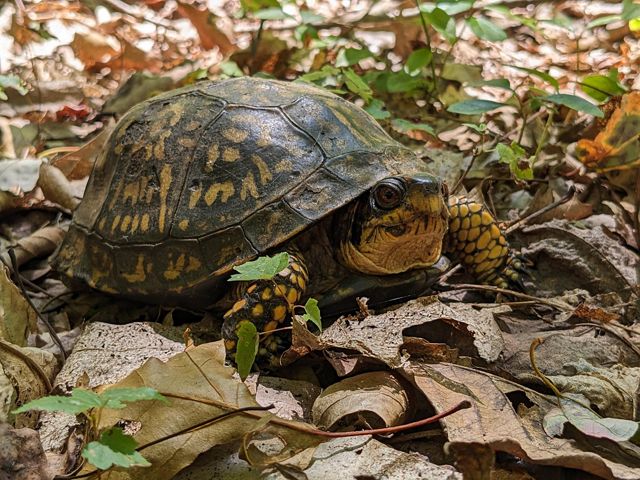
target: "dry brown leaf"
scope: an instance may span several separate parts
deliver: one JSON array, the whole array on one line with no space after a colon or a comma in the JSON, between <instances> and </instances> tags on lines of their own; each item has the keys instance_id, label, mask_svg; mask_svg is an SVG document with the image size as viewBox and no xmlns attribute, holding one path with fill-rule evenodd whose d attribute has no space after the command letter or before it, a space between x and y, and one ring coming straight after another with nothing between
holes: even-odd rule
<instances>
[{"instance_id":1,"label":"dry brown leaf","mask_svg":"<svg viewBox=\"0 0 640 480\"><path fill-rule=\"evenodd\" d=\"M0 423L8 420L10 411L30 401L46 395L50 392L52 383L58 368L58 363L53 354L38 348L24 347L19 347L10 343L0 340ZM35 427L38 419L38 411L29 411L15 416L12 423L17 427Z\"/></svg>"},{"instance_id":2,"label":"dry brown leaf","mask_svg":"<svg viewBox=\"0 0 640 480\"><path fill-rule=\"evenodd\" d=\"M14 251L18 267L24 264L34 258L42 257L52 254L61 243L65 233L62 229L56 226L49 226L38 230L26 237L21 238L14 247ZM3 252L0 256L5 263L11 266L11 260L7 252Z\"/></svg>"},{"instance_id":3,"label":"dry brown leaf","mask_svg":"<svg viewBox=\"0 0 640 480\"><path fill-rule=\"evenodd\" d=\"M2 448L0 451L0 478L4 479L19 480L36 480L53 478L48 468L48 463L41 446L37 432L28 428L12 429L7 423L0 423L0 439L2 439Z\"/></svg>"},{"instance_id":4,"label":"dry brown leaf","mask_svg":"<svg viewBox=\"0 0 640 480\"><path fill-rule=\"evenodd\" d=\"M303 337L294 338L293 349L305 350L321 350L331 348L353 350L381 361L394 368L402 364L404 336L421 337L436 343L442 343L450 340L450 348L459 348L461 355L478 356L484 360L490 362L498 358L504 346L500 331L494 319L494 314L508 312L510 307L500 306L493 308L474 309L471 305L459 303L447 305L442 303L435 297L425 297L411 301L396 309L379 315L371 315L359 322L352 322L346 317L341 318L324 331L319 337L313 336L307 340Z\"/></svg>"},{"instance_id":5,"label":"dry brown leaf","mask_svg":"<svg viewBox=\"0 0 640 480\"><path fill-rule=\"evenodd\" d=\"M189 19L197 31L202 47L207 50L218 47L221 53L226 56L232 53L236 50L236 46L229 40L228 36L217 27L215 20L215 16L207 10L202 10L198 9L192 5L182 2L178 2L177 11L182 17Z\"/></svg>"},{"instance_id":6,"label":"dry brown leaf","mask_svg":"<svg viewBox=\"0 0 640 480\"><path fill-rule=\"evenodd\" d=\"M403 386L392 373L384 371L366 373L344 379L326 388L315 401L312 412L314 424L325 430L341 430L347 427L350 431L353 427L368 428L381 428L403 424L408 415L409 405L409 397Z\"/></svg>"},{"instance_id":7,"label":"dry brown leaf","mask_svg":"<svg viewBox=\"0 0 640 480\"><path fill-rule=\"evenodd\" d=\"M0 338L18 346L25 346L28 333L37 330L36 319L36 314L18 288L9 278L9 271L4 265L0 265Z\"/></svg>"},{"instance_id":8,"label":"dry brown leaf","mask_svg":"<svg viewBox=\"0 0 640 480\"><path fill-rule=\"evenodd\" d=\"M57 168L70 180L77 180L86 178L90 173L97 156L105 150L107 141L112 131L115 124L112 123L108 125L96 136L77 150L55 159L50 164Z\"/></svg>"},{"instance_id":9,"label":"dry brown leaf","mask_svg":"<svg viewBox=\"0 0 640 480\"><path fill-rule=\"evenodd\" d=\"M47 163L42 163L40 167L40 173L38 181L38 185L41 189L46 199L61 206L69 211L73 211L80 202L73 194L73 189L69 181L59 169Z\"/></svg>"},{"instance_id":10,"label":"dry brown leaf","mask_svg":"<svg viewBox=\"0 0 640 480\"><path fill-rule=\"evenodd\" d=\"M147 70L151 72L159 72L163 66L161 60L142 50L126 40L120 39L120 44L122 49L122 53L104 64L115 70L135 70L133 71Z\"/></svg>"},{"instance_id":11,"label":"dry brown leaf","mask_svg":"<svg viewBox=\"0 0 640 480\"><path fill-rule=\"evenodd\" d=\"M324 440L316 435L292 429L291 425L308 430L308 425L272 417L269 424L260 425L265 415L272 415L264 412L244 412L228 416L218 421L188 433L178 434L183 430L242 407L258 407L257 403L246 387L239 379L234 369L224 366L225 351L222 341L199 346L171 358L165 363L153 358L114 386L119 387L153 387L169 398L170 404L159 402L137 402L124 409L107 411L102 414L99 427L103 428L111 426L124 419L140 422L140 427L134 437L140 446L161 439L166 439L148 448L142 448L141 452L153 465L147 468L132 468L125 471L113 471L100 474L98 478L113 480L118 479L169 479L196 459L199 454L215 446L236 441L253 432L257 427L261 428L259 435L263 440L277 438L280 443L278 450L262 454L259 448L251 448L250 463L263 465L281 461L303 450L317 445ZM93 467L87 466L82 472L92 471ZM249 437L244 444L253 445Z\"/></svg>"},{"instance_id":12,"label":"dry brown leaf","mask_svg":"<svg viewBox=\"0 0 640 480\"><path fill-rule=\"evenodd\" d=\"M118 50L112 44L109 38L95 31L84 34L75 33L74 37L70 45L76 57L84 64L86 69L88 70L99 64L107 63L118 56Z\"/></svg>"},{"instance_id":13,"label":"dry brown leaf","mask_svg":"<svg viewBox=\"0 0 640 480\"><path fill-rule=\"evenodd\" d=\"M578 469L608 479L635 480L640 478L640 470L626 464L627 458L621 453L616 461L582 449L575 440L552 438L546 435L541 426L542 414L541 409L547 410L553 407L554 403L531 391L526 392L529 398L539 406L528 409L523 406L516 411L506 394L519 389L513 384L493 375L471 369L449 364L430 364L408 363L404 370L439 413L464 400L471 402L472 407L442 419L449 442L460 448L467 444L475 445L479 442L489 445L496 451L506 452L531 463ZM640 457L635 462L640 466Z\"/></svg>"}]
</instances>

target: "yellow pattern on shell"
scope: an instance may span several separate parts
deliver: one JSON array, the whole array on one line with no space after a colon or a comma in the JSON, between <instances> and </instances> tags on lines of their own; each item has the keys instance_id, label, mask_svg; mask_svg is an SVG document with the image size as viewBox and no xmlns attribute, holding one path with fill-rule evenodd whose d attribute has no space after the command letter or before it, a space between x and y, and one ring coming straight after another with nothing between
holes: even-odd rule
<instances>
[{"instance_id":1,"label":"yellow pattern on shell","mask_svg":"<svg viewBox=\"0 0 640 480\"><path fill-rule=\"evenodd\" d=\"M238 149L232 147L228 147L223 151L222 158L225 162L233 162L237 161L240 157L240 153Z\"/></svg>"},{"instance_id":2,"label":"yellow pattern on shell","mask_svg":"<svg viewBox=\"0 0 640 480\"><path fill-rule=\"evenodd\" d=\"M272 175L266 162L259 156L253 153L251 157L253 163L255 164L258 170L261 184L265 185L272 180Z\"/></svg>"},{"instance_id":3,"label":"yellow pattern on shell","mask_svg":"<svg viewBox=\"0 0 640 480\"><path fill-rule=\"evenodd\" d=\"M247 138L249 134L249 130L244 130L232 127L227 129L222 132L222 135L227 139L235 143L239 143L243 142Z\"/></svg>"},{"instance_id":4,"label":"yellow pattern on shell","mask_svg":"<svg viewBox=\"0 0 640 480\"><path fill-rule=\"evenodd\" d=\"M131 273L123 273L122 275L128 283L138 283L142 282L146 279L146 275L144 266L145 256L140 253L137 257L137 262L134 271Z\"/></svg>"},{"instance_id":5,"label":"yellow pattern on shell","mask_svg":"<svg viewBox=\"0 0 640 480\"><path fill-rule=\"evenodd\" d=\"M210 173L213 171L214 165L219 157L219 148L218 144L212 144L209 148L207 154L207 159L204 168L205 172Z\"/></svg>"},{"instance_id":6,"label":"yellow pattern on shell","mask_svg":"<svg viewBox=\"0 0 640 480\"><path fill-rule=\"evenodd\" d=\"M249 173L245 178L242 184L242 187L240 193L240 197L242 201L246 200L248 194L254 198L258 198L258 192L253 173Z\"/></svg>"},{"instance_id":7,"label":"yellow pattern on shell","mask_svg":"<svg viewBox=\"0 0 640 480\"><path fill-rule=\"evenodd\" d=\"M232 181L227 181L223 183L215 183L210 186L205 195L204 200L207 205L210 206L217 200L219 193L222 203L226 203L230 197L234 196L235 190Z\"/></svg>"},{"instance_id":8,"label":"yellow pattern on shell","mask_svg":"<svg viewBox=\"0 0 640 480\"><path fill-rule=\"evenodd\" d=\"M184 269L185 265L185 254L180 254L175 262L170 258L168 262L168 266L163 275L165 279L170 280L174 280L178 278Z\"/></svg>"},{"instance_id":9,"label":"yellow pattern on shell","mask_svg":"<svg viewBox=\"0 0 640 480\"><path fill-rule=\"evenodd\" d=\"M172 170L170 164L165 164L162 169L160 175L160 206L158 224L159 229L162 233L165 228L165 221L167 210L167 199L172 179Z\"/></svg>"}]
</instances>

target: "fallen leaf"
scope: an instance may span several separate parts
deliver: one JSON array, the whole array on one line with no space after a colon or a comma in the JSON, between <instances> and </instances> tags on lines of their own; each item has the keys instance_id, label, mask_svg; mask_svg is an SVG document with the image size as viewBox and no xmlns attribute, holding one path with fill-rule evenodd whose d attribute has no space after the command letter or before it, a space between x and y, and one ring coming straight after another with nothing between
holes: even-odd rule
<instances>
[{"instance_id":1,"label":"fallen leaf","mask_svg":"<svg viewBox=\"0 0 640 480\"><path fill-rule=\"evenodd\" d=\"M235 370L224 366L225 351L222 341L198 346L171 358L165 363L153 358L113 387L145 386L154 388L171 400L169 405L158 402L138 402L119 410L107 410L101 415L99 429L112 426L122 419L140 422L140 428L133 436L140 446L139 451L153 466L146 468L136 468L99 474L98 478L119 479L170 479L179 471L193 462L198 455L214 446L232 442L249 435L244 443L251 452L251 463L261 465L279 462L307 448L316 446L324 440L319 437L290 427L308 429L307 425L270 417L270 424L260 425L261 420L267 413L249 411L227 416L218 421L189 432L183 431L205 421L244 407L258 407L257 403L244 384L235 375ZM253 448L251 434L258 426L260 438L279 439L278 449L262 455L258 448ZM143 446L161 439L161 441L147 448ZM83 469L85 473L94 470L88 466Z\"/></svg>"},{"instance_id":2,"label":"fallen leaf","mask_svg":"<svg viewBox=\"0 0 640 480\"><path fill-rule=\"evenodd\" d=\"M84 65L85 69L89 70L100 64L105 64L119 56L119 51L116 41L96 31L92 31L84 34L75 33L70 45L75 55Z\"/></svg>"},{"instance_id":3,"label":"fallen leaf","mask_svg":"<svg viewBox=\"0 0 640 480\"><path fill-rule=\"evenodd\" d=\"M28 333L37 331L36 314L18 288L9 278L9 269L3 265L0 265L0 338L18 346L25 346Z\"/></svg>"},{"instance_id":4,"label":"fallen leaf","mask_svg":"<svg viewBox=\"0 0 640 480\"><path fill-rule=\"evenodd\" d=\"M399 381L392 373L385 371L365 373L344 379L327 387L318 397L314 403L313 412L313 423L324 430L352 430L358 427L363 428L381 428L402 424L408 416L409 404L409 396Z\"/></svg>"},{"instance_id":5,"label":"fallen leaf","mask_svg":"<svg viewBox=\"0 0 640 480\"><path fill-rule=\"evenodd\" d=\"M405 373L428 399L435 409L440 412L463 400L471 401L472 407L445 418L441 420L450 444L459 444L459 449L468 444L472 448L480 442L499 452L505 452L529 463L558 466L580 470L609 479L632 480L639 479L640 456L632 465L622 452L604 457L583 447L573 440L551 438L541 429L542 412L551 410L555 404L539 394L529 390L524 392L536 406L527 408L522 405L516 409L507 394L519 391L518 386L499 377L469 368L448 364L436 364L428 365L410 361L404 368Z\"/></svg>"},{"instance_id":6,"label":"fallen leaf","mask_svg":"<svg viewBox=\"0 0 640 480\"><path fill-rule=\"evenodd\" d=\"M106 148L106 143L112 131L115 124L111 123L91 140L86 143L77 150L66 154L51 161L51 166L55 167L61 171L68 180L77 180L86 178L90 174L96 159L99 154L104 152Z\"/></svg>"},{"instance_id":7,"label":"fallen leaf","mask_svg":"<svg viewBox=\"0 0 640 480\"><path fill-rule=\"evenodd\" d=\"M2 448L0 452L0 478L16 480L26 480L47 479L52 477L48 467L48 461L44 454L37 432L28 428L12 429L7 423L0 423L0 437L2 440Z\"/></svg>"},{"instance_id":8,"label":"fallen leaf","mask_svg":"<svg viewBox=\"0 0 640 480\"><path fill-rule=\"evenodd\" d=\"M17 266L19 267L34 258L45 257L54 252L56 248L60 245L64 237L65 231L56 226L47 226L19 240L14 247L14 252L16 259ZM11 259L7 252L1 252L0 257L7 265L11 265Z\"/></svg>"},{"instance_id":9,"label":"fallen leaf","mask_svg":"<svg viewBox=\"0 0 640 480\"><path fill-rule=\"evenodd\" d=\"M218 47L223 56L227 56L235 51L236 47L230 40L227 35L220 30L216 24L214 15L209 10L201 10L192 5L179 1L177 5L177 11L183 18L188 18L198 33L201 44L205 50L210 50L215 47Z\"/></svg>"},{"instance_id":10,"label":"fallen leaf","mask_svg":"<svg viewBox=\"0 0 640 480\"><path fill-rule=\"evenodd\" d=\"M47 163L42 163L40 166L38 184L47 200L57 204L66 209L72 211L76 208L80 200L74 196L72 187L69 181L59 169Z\"/></svg>"},{"instance_id":11,"label":"fallen leaf","mask_svg":"<svg viewBox=\"0 0 640 480\"><path fill-rule=\"evenodd\" d=\"M640 165L640 130L637 125L640 120L640 92L634 91L623 96L620 106L613 112L604 129L598 134L594 140L584 139L579 140L576 146L576 154L579 160L588 167L599 172L605 172L613 170L626 170Z\"/></svg>"}]
</instances>

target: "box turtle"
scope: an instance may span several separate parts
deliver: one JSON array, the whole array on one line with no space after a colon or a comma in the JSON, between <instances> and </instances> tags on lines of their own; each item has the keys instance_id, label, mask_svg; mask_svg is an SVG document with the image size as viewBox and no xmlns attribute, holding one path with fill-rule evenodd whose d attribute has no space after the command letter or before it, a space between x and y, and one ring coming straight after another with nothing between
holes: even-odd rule
<instances>
[{"instance_id":1,"label":"box turtle","mask_svg":"<svg viewBox=\"0 0 640 480\"><path fill-rule=\"evenodd\" d=\"M363 294L378 302L421 293L429 280L428 269L438 262L443 251L462 264L481 282L504 286L517 278L519 265L491 214L480 204L464 198L449 199L445 184L425 172L426 166L415 154L389 137L373 118L354 104L312 85L253 78L241 78L215 82L205 82L160 95L134 107L118 123L103 154L97 161L56 260L56 268L66 276L100 291L150 303L182 306L192 309L225 308L223 334L229 350L235 349L236 330L243 321L254 322L260 332L279 328L304 297L321 298L321 306L335 305ZM272 280L250 282L232 289L226 281L233 267L264 254L289 251L289 265ZM277 350L283 339L271 334L261 350Z\"/></svg>"}]
</instances>

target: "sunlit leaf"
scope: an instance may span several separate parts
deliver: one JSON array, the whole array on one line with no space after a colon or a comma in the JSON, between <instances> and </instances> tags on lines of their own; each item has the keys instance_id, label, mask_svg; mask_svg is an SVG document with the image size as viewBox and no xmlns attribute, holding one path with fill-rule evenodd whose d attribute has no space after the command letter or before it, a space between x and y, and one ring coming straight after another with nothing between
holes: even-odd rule
<instances>
[{"instance_id":1,"label":"sunlit leaf","mask_svg":"<svg viewBox=\"0 0 640 480\"><path fill-rule=\"evenodd\" d=\"M71 414L78 414L102 406L102 402L99 395L93 391L79 388L74 388L70 396L50 396L39 398L28 403L13 411L13 413L22 413L31 410L58 411Z\"/></svg>"},{"instance_id":2,"label":"sunlit leaf","mask_svg":"<svg viewBox=\"0 0 640 480\"><path fill-rule=\"evenodd\" d=\"M272 7L256 11L254 14L256 18L263 20L283 20L291 17L292 16L286 13L279 7Z\"/></svg>"},{"instance_id":3,"label":"sunlit leaf","mask_svg":"<svg viewBox=\"0 0 640 480\"><path fill-rule=\"evenodd\" d=\"M434 129L429 125L422 123L415 123L408 121L404 119L394 119L392 122L392 126L398 130L405 132L415 131L416 130L423 131L431 135L436 136Z\"/></svg>"},{"instance_id":4,"label":"sunlit leaf","mask_svg":"<svg viewBox=\"0 0 640 480\"><path fill-rule=\"evenodd\" d=\"M510 146L500 143L496 146L496 150L499 156L500 161L509 165L510 170L515 177L520 180L529 180L533 179L533 172L531 165L524 149L514 141Z\"/></svg>"},{"instance_id":5,"label":"sunlit leaf","mask_svg":"<svg viewBox=\"0 0 640 480\"><path fill-rule=\"evenodd\" d=\"M381 100L377 99L373 99L369 105L365 109L371 116L377 120L382 120L390 117L392 115L388 111L384 109L384 104Z\"/></svg>"},{"instance_id":6,"label":"sunlit leaf","mask_svg":"<svg viewBox=\"0 0 640 480\"><path fill-rule=\"evenodd\" d=\"M272 256L262 256L253 261L247 262L234 268L238 273L231 276L228 281L268 280L287 267L289 260L289 256L287 252L283 252Z\"/></svg>"},{"instance_id":7,"label":"sunlit leaf","mask_svg":"<svg viewBox=\"0 0 640 480\"><path fill-rule=\"evenodd\" d=\"M241 321L236 331L238 338L236 348L236 354L235 359L240 377L243 381L249 375L257 354L259 346L259 336L255 324L247 320Z\"/></svg>"},{"instance_id":8,"label":"sunlit leaf","mask_svg":"<svg viewBox=\"0 0 640 480\"><path fill-rule=\"evenodd\" d=\"M482 17L469 17L466 21L469 26L476 36L482 39L490 41L501 41L507 38L506 32L490 21Z\"/></svg>"},{"instance_id":9,"label":"sunlit leaf","mask_svg":"<svg viewBox=\"0 0 640 480\"><path fill-rule=\"evenodd\" d=\"M408 58L405 64L405 70L409 75L414 76L420 73L421 69L425 67L431 63L433 55L430 49L424 48L414 50Z\"/></svg>"},{"instance_id":10,"label":"sunlit leaf","mask_svg":"<svg viewBox=\"0 0 640 480\"><path fill-rule=\"evenodd\" d=\"M309 298L304 306L305 314L302 315L302 319L306 322L311 322L322 332L322 326L321 315L320 310L318 306L318 301L314 298Z\"/></svg>"},{"instance_id":11,"label":"sunlit leaf","mask_svg":"<svg viewBox=\"0 0 640 480\"><path fill-rule=\"evenodd\" d=\"M553 94L542 98L545 100L556 104L565 106L574 110L586 113L600 118L604 117L604 113L595 105L580 97L568 94Z\"/></svg>"},{"instance_id":12,"label":"sunlit leaf","mask_svg":"<svg viewBox=\"0 0 640 480\"><path fill-rule=\"evenodd\" d=\"M487 100L474 99L470 100L467 100L450 105L446 110L450 112L465 115L475 115L485 113L501 107L508 106L508 104Z\"/></svg>"},{"instance_id":13,"label":"sunlit leaf","mask_svg":"<svg viewBox=\"0 0 640 480\"><path fill-rule=\"evenodd\" d=\"M356 64L362 60L373 57L375 55L367 49L363 48L358 49L354 48L347 48L340 50L336 58L335 67L344 67L351 66Z\"/></svg>"},{"instance_id":14,"label":"sunlit leaf","mask_svg":"<svg viewBox=\"0 0 640 480\"><path fill-rule=\"evenodd\" d=\"M604 101L611 96L619 95L625 92L626 90L617 80L609 76L599 75L590 75L582 79L581 84L582 90L591 97L600 102Z\"/></svg>"},{"instance_id":15,"label":"sunlit leaf","mask_svg":"<svg viewBox=\"0 0 640 480\"><path fill-rule=\"evenodd\" d=\"M159 400L168 403L168 399L154 389L149 387L139 387L135 388L110 388L100 394L100 398L104 406L108 408L124 408L126 403L147 400Z\"/></svg>"},{"instance_id":16,"label":"sunlit leaf","mask_svg":"<svg viewBox=\"0 0 640 480\"><path fill-rule=\"evenodd\" d=\"M137 445L134 439L129 435L125 435L121 428L115 427L102 433L99 441L90 442L82 451L82 455L87 461L100 470L110 469L113 465L128 468L136 466L140 467L144 467L152 465L136 450Z\"/></svg>"},{"instance_id":17,"label":"sunlit leaf","mask_svg":"<svg viewBox=\"0 0 640 480\"><path fill-rule=\"evenodd\" d=\"M432 10L427 5L421 5L420 9L426 22L430 25L450 43L454 42L456 39L455 22L453 18L443 10L437 7Z\"/></svg>"},{"instance_id":18,"label":"sunlit leaf","mask_svg":"<svg viewBox=\"0 0 640 480\"><path fill-rule=\"evenodd\" d=\"M369 102L372 98L373 93L370 87L351 69L344 69L343 71L346 87L353 93L359 96L367 102Z\"/></svg>"}]
</instances>

